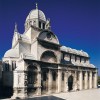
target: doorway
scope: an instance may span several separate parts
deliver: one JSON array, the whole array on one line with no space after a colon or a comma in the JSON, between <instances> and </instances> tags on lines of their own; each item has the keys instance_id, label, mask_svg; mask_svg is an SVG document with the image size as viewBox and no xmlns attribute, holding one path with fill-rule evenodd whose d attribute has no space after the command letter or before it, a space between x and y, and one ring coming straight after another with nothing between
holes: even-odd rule
<instances>
[{"instance_id":1,"label":"doorway","mask_svg":"<svg viewBox=\"0 0 100 100\"><path fill-rule=\"evenodd\" d=\"M68 79L68 91L74 90L73 89L73 76L71 74Z\"/></svg>"}]
</instances>

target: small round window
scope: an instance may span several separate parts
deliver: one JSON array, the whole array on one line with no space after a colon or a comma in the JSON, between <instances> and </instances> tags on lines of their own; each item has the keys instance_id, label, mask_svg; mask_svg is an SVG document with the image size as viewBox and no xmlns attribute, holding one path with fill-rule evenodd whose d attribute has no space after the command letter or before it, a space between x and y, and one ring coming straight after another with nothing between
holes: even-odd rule
<instances>
[{"instance_id":1,"label":"small round window","mask_svg":"<svg viewBox=\"0 0 100 100\"><path fill-rule=\"evenodd\" d=\"M47 38L51 40L52 38L52 37L51 33L47 33Z\"/></svg>"}]
</instances>

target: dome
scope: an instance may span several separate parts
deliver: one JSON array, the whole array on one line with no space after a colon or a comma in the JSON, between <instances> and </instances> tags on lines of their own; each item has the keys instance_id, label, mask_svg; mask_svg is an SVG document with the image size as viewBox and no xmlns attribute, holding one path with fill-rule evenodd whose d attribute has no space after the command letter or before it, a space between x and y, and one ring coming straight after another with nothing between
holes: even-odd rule
<instances>
[{"instance_id":1,"label":"dome","mask_svg":"<svg viewBox=\"0 0 100 100\"><path fill-rule=\"evenodd\" d=\"M46 19L45 15L41 10L35 9L33 11L32 9L26 19L26 21L33 19L36 19L37 18L41 20L46 21Z\"/></svg>"},{"instance_id":2,"label":"dome","mask_svg":"<svg viewBox=\"0 0 100 100\"><path fill-rule=\"evenodd\" d=\"M12 49L8 50L5 54L4 57L19 57L18 49Z\"/></svg>"}]
</instances>

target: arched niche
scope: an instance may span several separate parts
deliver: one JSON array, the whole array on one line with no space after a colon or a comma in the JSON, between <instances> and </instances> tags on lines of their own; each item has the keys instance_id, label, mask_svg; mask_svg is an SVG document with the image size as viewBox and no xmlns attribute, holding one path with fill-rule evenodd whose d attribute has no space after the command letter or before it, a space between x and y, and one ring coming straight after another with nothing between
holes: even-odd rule
<instances>
[{"instance_id":1,"label":"arched niche","mask_svg":"<svg viewBox=\"0 0 100 100\"><path fill-rule=\"evenodd\" d=\"M33 65L29 65L27 68L27 74L28 84L30 85L34 85L36 83L37 79L37 71L38 71L37 67Z\"/></svg>"},{"instance_id":2,"label":"arched niche","mask_svg":"<svg viewBox=\"0 0 100 100\"><path fill-rule=\"evenodd\" d=\"M45 51L41 56L40 60L44 62L55 63L57 62L57 58L55 54L53 53L55 52L49 51Z\"/></svg>"},{"instance_id":3,"label":"arched niche","mask_svg":"<svg viewBox=\"0 0 100 100\"><path fill-rule=\"evenodd\" d=\"M28 66L27 69L27 92L28 96L32 96L32 95L37 93L37 78L38 70L37 66L35 66L32 64Z\"/></svg>"}]
</instances>

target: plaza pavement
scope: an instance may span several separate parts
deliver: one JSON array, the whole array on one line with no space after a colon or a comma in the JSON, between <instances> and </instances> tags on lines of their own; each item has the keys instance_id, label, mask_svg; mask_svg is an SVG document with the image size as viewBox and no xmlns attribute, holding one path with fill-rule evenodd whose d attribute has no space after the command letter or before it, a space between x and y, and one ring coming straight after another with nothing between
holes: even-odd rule
<instances>
[{"instance_id":1,"label":"plaza pavement","mask_svg":"<svg viewBox=\"0 0 100 100\"><path fill-rule=\"evenodd\" d=\"M65 93L54 94L47 96L37 97L26 99L27 100L100 100L100 88L97 89L85 90L75 92L71 92ZM0 99L1 100L11 100L9 99Z\"/></svg>"},{"instance_id":2,"label":"plaza pavement","mask_svg":"<svg viewBox=\"0 0 100 100\"><path fill-rule=\"evenodd\" d=\"M85 90L74 92L64 93L56 94L52 95L60 98L61 98L65 100L100 100L100 88L98 89Z\"/></svg>"},{"instance_id":3,"label":"plaza pavement","mask_svg":"<svg viewBox=\"0 0 100 100\"><path fill-rule=\"evenodd\" d=\"M95 89L85 90L73 92L63 93L53 94L50 96L45 96L28 99L31 100L100 100L100 88L97 89Z\"/></svg>"}]
</instances>

